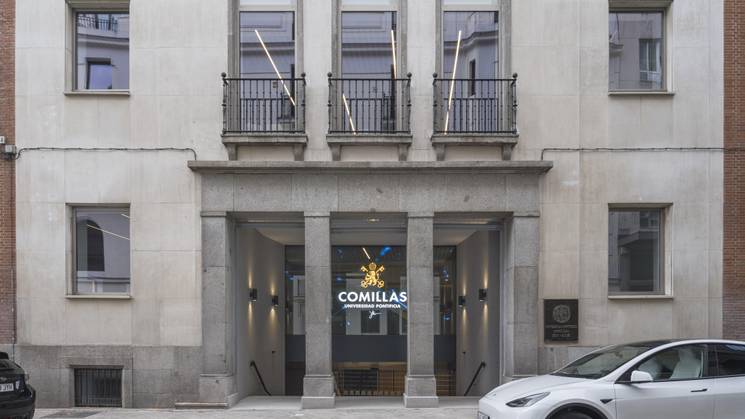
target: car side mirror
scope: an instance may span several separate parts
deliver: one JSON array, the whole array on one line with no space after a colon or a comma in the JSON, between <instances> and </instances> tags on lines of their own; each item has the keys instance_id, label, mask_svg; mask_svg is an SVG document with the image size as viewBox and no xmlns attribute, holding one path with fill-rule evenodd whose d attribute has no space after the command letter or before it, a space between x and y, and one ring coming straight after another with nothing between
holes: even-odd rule
<instances>
[{"instance_id":1,"label":"car side mirror","mask_svg":"<svg viewBox=\"0 0 745 419\"><path fill-rule=\"evenodd\" d=\"M644 371L636 370L631 373L631 377L630 382L631 384L635 384L653 382L654 380L651 374Z\"/></svg>"}]
</instances>

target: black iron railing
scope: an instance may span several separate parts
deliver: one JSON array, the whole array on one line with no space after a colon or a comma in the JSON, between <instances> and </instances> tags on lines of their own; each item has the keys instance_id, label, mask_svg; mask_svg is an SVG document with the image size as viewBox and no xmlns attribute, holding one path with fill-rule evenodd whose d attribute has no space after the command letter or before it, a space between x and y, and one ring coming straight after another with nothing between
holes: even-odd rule
<instances>
[{"instance_id":1,"label":"black iron railing","mask_svg":"<svg viewBox=\"0 0 745 419\"><path fill-rule=\"evenodd\" d=\"M223 134L232 134L265 133L305 133L305 73L300 78L280 79L264 79L228 78L224 72L222 76L223 84Z\"/></svg>"},{"instance_id":2,"label":"black iron railing","mask_svg":"<svg viewBox=\"0 0 745 419\"><path fill-rule=\"evenodd\" d=\"M262 376L255 362L256 361L250 361L250 367L253 368L265 393L267 396L271 396L271 394L268 390L266 386Z\"/></svg>"},{"instance_id":3,"label":"black iron railing","mask_svg":"<svg viewBox=\"0 0 745 419\"><path fill-rule=\"evenodd\" d=\"M482 370L486 367L486 363L482 361L479 366L474 375L463 396L467 396L476 381Z\"/></svg>"},{"instance_id":4,"label":"black iron railing","mask_svg":"<svg viewBox=\"0 0 745 419\"><path fill-rule=\"evenodd\" d=\"M329 133L372 134L408 134L410 130L410 114L411 100L410 96L411 74L407 74L407 78L372 79L334 78L330 72L328 76L329 92Z\"/></svg>"},{"instance_id":5,"label":"black iron railing","mask_svg":"<svg viewBox=\"0 0 745 419\"><path fill-rule=\"evenodd\" d=\"M443 79L434 74L434 132L440 134L517 134L517 73L511 79Z\"/></svg>"},{"instance_id":6,"label":"black iron railing","mask_svg":"<svg viewBox=\"0 0 745 419\"><path fill-rule=\"evenodd\" d=\"M81 28L96 29L105 31L109 31L116 32L118 28L118 21L113 18L106 18L94 16L79 14L77 17L77 27Z\"/></svg>"}]
</instances>

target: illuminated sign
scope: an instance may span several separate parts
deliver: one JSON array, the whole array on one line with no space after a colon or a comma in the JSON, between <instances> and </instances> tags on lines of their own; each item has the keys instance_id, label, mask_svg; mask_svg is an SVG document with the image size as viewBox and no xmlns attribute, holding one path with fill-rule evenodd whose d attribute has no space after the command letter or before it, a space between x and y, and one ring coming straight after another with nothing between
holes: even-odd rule
<instances>
[{"instance_id":1,"label":"illuminated sign","mask_svg":"<svg viewBox=\"0 0 745 419\"><path fill-rule=\"evenodd\" d=\"M394 290L380 290L378 291L342 291L337 294L337 300L343 304L343 309L397 309L406 308L406 304L408 300L406 291L398 292ZM361 288L376 287L380 289L384 288L385 283L380 274L385 271L385 267L374 262L370 262L359 269L366 274L360 283Z\"/></svg>"},{"instance_id":2,"label":"illuminated sign","mask_svg":"<svg viewBox=\"0 0 745 419\"><path fill-rule=\"evenodd\" d=\"M363 266L359 269L366 274L360 285L364 288L368 288L370 286L375 286L379 288L383 288L385 283L380 277L380 273L382 273L385 269L384 265L377 266L374 262L370 262L367 266Z\"/></svg>"},{"instance_id":3,"label":"illuminated sign","mask_svg":"<svg viewBox=\"0 0 745 419\"><path fill-rule=\"evenodd\" d=\"M389 291L365 291L361 292L351 291L343 291L337 294L338 301L344 304L343 309L353 308L366 309L398 309L404 307L408 299L406 291L396 292L394 289Z\"/></svg>"}]
</instances>

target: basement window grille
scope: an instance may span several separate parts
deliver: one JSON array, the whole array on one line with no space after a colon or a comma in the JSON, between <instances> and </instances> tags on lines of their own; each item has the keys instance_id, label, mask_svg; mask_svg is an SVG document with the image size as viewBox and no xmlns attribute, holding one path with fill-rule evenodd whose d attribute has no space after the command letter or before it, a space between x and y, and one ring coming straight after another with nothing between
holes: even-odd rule
<instances>
[{"instance_id":1,"label":"basement window grille","mask_svg":"<svg viewBox=\"0 0 745 419\"><path fill-rule=\"evenodd\" d=\"M122 407L122 370L119 368L75 368L74 373L75 395L75 407Z\"/></svg>"}]
</instances>

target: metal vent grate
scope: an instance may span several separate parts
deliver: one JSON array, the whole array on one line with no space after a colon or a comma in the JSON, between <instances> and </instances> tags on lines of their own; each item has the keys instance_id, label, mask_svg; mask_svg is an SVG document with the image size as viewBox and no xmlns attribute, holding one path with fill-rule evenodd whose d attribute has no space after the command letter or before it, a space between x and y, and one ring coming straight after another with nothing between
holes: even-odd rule
<instances>
[{"instance_id":1,"label":"metal vent grate","mask_svg":"<svg viewBox=\"0 0 745 419\"><path fill-rule=\"evenodd\" d=\"M122 407L122 370L119 368L75 368L74 373L75 395L75 407Z\"/></svg>"}]
</instances>

